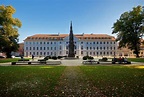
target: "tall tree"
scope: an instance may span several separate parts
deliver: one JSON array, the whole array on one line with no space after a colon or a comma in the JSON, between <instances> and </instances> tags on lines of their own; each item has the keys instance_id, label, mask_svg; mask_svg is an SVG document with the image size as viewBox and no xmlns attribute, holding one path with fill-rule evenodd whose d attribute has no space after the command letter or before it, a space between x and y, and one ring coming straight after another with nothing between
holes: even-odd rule
<instances>
[{"instance_id":1,"label":"tall tree","mask_svg":"<svg viewBox=\"0 0 144 97\"><path fill-rule=\"evenodd\" d=\"M143 6L136 6L138 7L134 7L132 11L126 12L123 13L120 17L114 24L112 28L113 28L113 30L112 34L117 34L117 39L115 40L119 41L119 48L123 47L127 47L132 50L133 50L133 53L136 54L136 57L139 57L140 46L142 37L143 37L144 31L144 11L142 7Z\"/></svg>"},{"instance_id":2,"label":"tall tree","mask_svg":"<svg viewBox=\"0 0 144 97\"><path fill-rule=\"evenodd\" d=\"M19 19L15 18L14 18L11 16L15 13L15 9L11 6L6 6L2 5L1 7L0 5L0 52L2 52L6 53L7 57L11 57L11 53L12 51L16 51L18 48L19 47L18 42L18 36L19 36L18 32L18 28L20 28L22 24L21 23Z\"/></svg>"}]
</instances>

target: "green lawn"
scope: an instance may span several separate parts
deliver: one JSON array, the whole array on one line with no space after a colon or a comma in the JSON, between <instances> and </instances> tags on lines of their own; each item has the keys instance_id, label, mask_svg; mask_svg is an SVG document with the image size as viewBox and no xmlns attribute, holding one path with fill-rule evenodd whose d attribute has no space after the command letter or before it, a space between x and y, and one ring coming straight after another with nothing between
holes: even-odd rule
<instances>
[{"instance_id":1,"label":"green lawn","mask_svg":"<svg viewBox=\"0 0 144 97\"><path fill-rule=\"evenodd\" d=\"M2 63L13 62L17 61L22 58L2 58L1 60L0 58L0 63ZM29 58L23 58L26 59L31 59Z\"/></svg>"},{"instance_id":2,"label":"green lawn","mask_svg":"<svg viewBox=\"0 0 144 97\"><path fill-rule=\"evenodd\" d=\"M140 97L144 96L144 66L134 66L130 67L122 66L80 66L81 70L86 74L89 79L94 85L95 86L107 96L110 97L117 97L115 96L122 97Z\"/></svg>"},{"instance_id":3,"label":"green lawn","mask_svg":"<svg viewBox=\"0 0 144 97\"><path fill-rule=\"evenodd\" d=\"M10 66L4 67L6 66L0 66L0 97L44 97L51 96L51 95L53 91L54 86L58 83L58 80L62 73L65 68L64 66Z\"/></svg>"},{"instance_id":4,"label":"green lawn","mask_svg":"<svg viewBox=\"0 0 144 97\"><path fill-rule=\"evenodd\" d=\"M144 58L128 58L129 61L138 62L144 62Z\"/></svg>"},{"instance_id":5,"label":"green lawn","mask_svg":"<svg viewBox=\"0 0 144 97\"><path fill-rule=\"evenodd\" d=\"M21 58L2 58L1 60L0 58L0 63L12 62L13 61L17 61Z\"/></svg>"},{"instance_id":6,"label":"green lawn","mask_svg":"<svg viewBox=\"0 0 144 97\"><path fill-rule=\"evenodd\" d=\"M54 93L53 94L54 87L58 84L60 76L61 76L65 68L65 66L0 66L0 97L51 97ZM144 96L144 66L113 66L104 66L101 65L97 66L79 66L82 71L88 78L91 83L96 87L104 94L109 97L117 97L115 96L124 97L140 97Z\"/></svg>"}]
</instances>

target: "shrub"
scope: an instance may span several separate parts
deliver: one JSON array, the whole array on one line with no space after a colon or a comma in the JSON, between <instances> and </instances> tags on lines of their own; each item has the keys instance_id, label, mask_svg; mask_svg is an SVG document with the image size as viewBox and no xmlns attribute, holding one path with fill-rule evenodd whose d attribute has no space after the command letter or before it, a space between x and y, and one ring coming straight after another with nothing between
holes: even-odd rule
<instances>
[{"instance_id":1,"label":"shrub","mask_svg":"<svg viewBox=\"0 0 144 97\"><path fill-rule=\"evenodd\" d=\"M48 60L49 58L49 56L47 56L43 59Z\"/></svg>"},{"instance_id":2,"label":"shrub","mask_svg":"<svg viewBox=\"0 0 144 97\"><path fill-rule=\"evenodd\" d=\"M95 59L93 57L89 56L85 56L84 55L83 60L87 60L88 59L90 60Z\"/></svg>"},{"instance_id":3,"label":"shrub","mask_svg":"<svg viewBox=\"0 0 144 97\"><path fill-rule=\"evenodd\" d=\"M59 56L56 58L60 59L64 57L63 56Z\"/></svg>"},{"instance_id":4,"label":"shrub","mask_svg":"<svg viewBox=\"0 0 144 97\"><path fill-rule=\"evenodd\" d=\"M57 57L56 56L52 56L52 59L57 60Z\"/></svg>"},{"instance_id":5,"label":"shrub","mask_svg":"<svg viewBox=\"0 0 144 97\"><path fill-rule=\"evenodd\" d=\"M62 57L68 57L66 55Z\"/></svg>"},{"instance_id":6,"label":"shrub","mask_svg":"<svg viewBox=\"0 0 144 97\"><path fill-rule=\"evenodd\" d=\"M89 60L93 60L94 58L90 56L88 58Z\"/></svg>"},{"instance_id":7,"label":"shrub","mask_svg":"<svg viewBox=\"0 0 144 97\"><path fill-rule=\"evenodd\" d=\"M83 60L87 60L88 58L88 56L84 56L83 59Z\"/></svg>"},{"instance_id":8,"label":"shrub","mask_svg":"<svg viewBox=\"0 0 144 97\"><path fill-rule=\"evenodd\" d=\"M103 61L107 61L108 60L107 57L103 57L102 60Z\"/></svg>"}]
</instances>

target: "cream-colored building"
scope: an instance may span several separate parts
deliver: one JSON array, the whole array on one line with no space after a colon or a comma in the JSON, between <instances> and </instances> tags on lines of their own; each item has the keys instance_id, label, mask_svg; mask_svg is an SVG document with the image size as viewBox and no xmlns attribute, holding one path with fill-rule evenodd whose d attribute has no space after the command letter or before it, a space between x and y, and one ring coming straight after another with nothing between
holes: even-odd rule
<instances>
[{"instance_id":1,"label":"cream-colored building","mask_svg":"<svg viewBox=\"0 0 144 97\"><path fill-rule=\"evenodd\" d=\"M42 57L47 56L66 56L68 55L69 35L67 34L38 34L31 36L27 37L24 41L24 56L28 57L33 55L37 57L42 56ZM84 34L75 34L74 37L75 52L75 56L79 56L79 57L88 55L96 57L101 57L103 56L112 57L116 55L117 55L117 42L115 41L115 37L105 34L86 34L82 33Z\"/></svg>"}]
</instances>

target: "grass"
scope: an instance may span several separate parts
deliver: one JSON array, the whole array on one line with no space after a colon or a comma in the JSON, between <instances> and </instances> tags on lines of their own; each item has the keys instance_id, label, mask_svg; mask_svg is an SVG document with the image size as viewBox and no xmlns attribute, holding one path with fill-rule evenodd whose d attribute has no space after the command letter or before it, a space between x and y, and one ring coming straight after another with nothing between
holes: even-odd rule
<instances>
[{"instance_id":1,"label":"grass","mask_svg":"<svg viewBox=\"0 0 144 97\"><path fill-rule=\"evenodd\" d=\"M144 96L144 66L134 66L130 67L122 66L80 66L81 70L86 74L90 81L104 94L109 97L116 97L114 96L123 97L140 97Z\"/></svg>"},{"instance_id":2,"label":"grass","mask_svg":"<svg viewBox=\"0 0 144 97\"><path fill-rule=\"evenodd\" d=\"M138 62L144 62L144 58L128 58L129 61Z\"/></svg>"},{"instance_id":3,"label":"grass","mask_svg":"<svg viewBox=\"0 0 144 97\"><path fill-rule=\"evenodd\" d=\"M65 66L0 66L0 97L43 97L47 96L50 97L54 95L53 91L55 86L59 83L59 79L63 72L65 68ZM143 97L144 95L144 66L131 66L133 65L125 66L119 66L121 65L113 66L104 66L100 65L98 66L79 66L82 71L88 78L91 83L96 87L105 95L109 97L113 97L117 96L122 97Z\"/></svg>"},{"instance_id":4,"label":"grass","mask_svg":"<svg viewBox=\"0 0 144 97\"><path fill-rule=\"evenodd\" d=\"M10 66L4 67L6 66L1 66L0 69L0 97L38 97L51 96L53 93L54 86L58 83L58 80L62 73L65 68L64 66Z\"/></svg>"},{"instance_id":5,"label":"grass","mask_svg":"<svg viewBox=\"0 0 144 97\"><path fill-rule=\"evenodd\" d=\"M0 63L4 63L17 61L21 58L2 58L1 60L0 58ZM31 59L29 58L24 58L27 59Z\"/></svg>"},{"instance_id":6,"label":"grass","mask_svg":"<svg viewBox=\"0 0 144 97\"><path fill-rule=\"evenodd\" d=\"M5 63L14 61L18 61L20 59L18 58L2 58L4 59L0 59L0 63Z\"/></svg>"}]
</instances>

